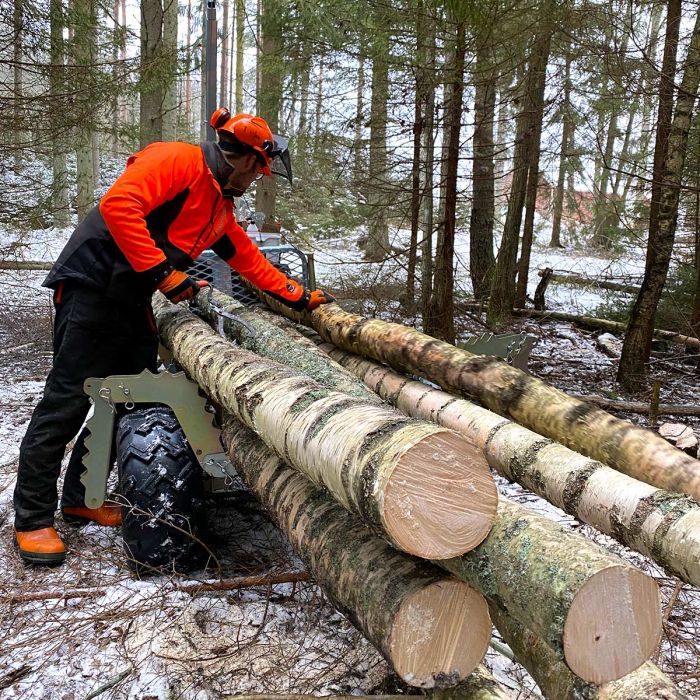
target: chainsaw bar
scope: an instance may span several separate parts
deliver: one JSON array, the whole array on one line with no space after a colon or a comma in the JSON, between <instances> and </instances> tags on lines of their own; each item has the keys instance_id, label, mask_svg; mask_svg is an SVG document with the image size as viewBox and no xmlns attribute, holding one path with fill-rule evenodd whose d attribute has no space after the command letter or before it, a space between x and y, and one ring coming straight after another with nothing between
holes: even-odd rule
<instances>
[{"instance_id":1,"label":"chainsaw bar","mask_svg":"<svg viewBox=\"0 0 700 700\"><path fill-rule=\"evenodd\" d=\"M497 335L490 333L485 333L479 336L472 336L458 343L457 346L474 354L499 357L516 368L526 371L530 353L537 341L537 337L529 334L505 334Z\"/></svg>"}]
</instances>

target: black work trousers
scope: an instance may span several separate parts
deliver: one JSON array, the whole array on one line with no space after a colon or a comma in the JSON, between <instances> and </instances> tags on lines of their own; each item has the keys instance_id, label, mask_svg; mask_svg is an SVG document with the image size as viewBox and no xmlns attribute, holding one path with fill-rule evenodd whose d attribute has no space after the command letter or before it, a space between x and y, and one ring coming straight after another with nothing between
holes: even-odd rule
<instances>
[{"instance_id":1,"label":"black work trousers","mask_svg":"<svg viewBox=\"0 0 700 700\"><path fill-rule=\"evenodd\" d=\"M134 374L146 369L157 371L157 331L149 299L140 305L125 305L108 298L99 290L69 280L62 283L54 296L55 308L53 366L47 378L42 398L35 409L20 448L17 484L14 492L15 528L21 531L41 529L53 525L57 502L57 483L66 446L76 435L88 414L90 402L83 389L84 379L115 374ZM66 470L61 502L61 506L84 506L84 487L80 480L83 470L82 459L86 451L84 444L86 433L84 429L77 439Z\"/></svg>"}]
</instances>

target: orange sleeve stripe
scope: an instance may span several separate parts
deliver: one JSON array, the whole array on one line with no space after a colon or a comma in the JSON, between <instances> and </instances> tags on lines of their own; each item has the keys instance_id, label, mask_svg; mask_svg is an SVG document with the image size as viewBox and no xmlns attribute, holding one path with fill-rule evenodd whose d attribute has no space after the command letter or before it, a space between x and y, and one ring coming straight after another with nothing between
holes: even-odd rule
<instances>
[{"instance_id":1,"label":"orange sleeve stripe","mask_svg":"<svg viewBox=\"0 0 700 700\"><path fill-rule=\"evenodd\" d=\"M239 224L235 223L229 235L236 248L236 254L227 262L237 271L260 289L271 292L296 302L303 294L303 287L288 279L286 275L273 266L260 251ZM287 288L291 281L293 288L292 292Z\"/></svg>"},{"instance_id":2,"label":"orange sleeve stripe","mask_svg":"<svg viewBox=\"0 0 700 700\"><path fill-rule=\"evenodd\" d=\"M126 169L110 188L100 202L99 209L112 236L134 270L141 273L166 260L165 254L157 246L151 237L146 225L145 217L157 207L173 198L188 186L194 175L201 158L197 148L183 143L156 143L148 146L140 152L129 158Z\"/></svg>"}]
</instances>

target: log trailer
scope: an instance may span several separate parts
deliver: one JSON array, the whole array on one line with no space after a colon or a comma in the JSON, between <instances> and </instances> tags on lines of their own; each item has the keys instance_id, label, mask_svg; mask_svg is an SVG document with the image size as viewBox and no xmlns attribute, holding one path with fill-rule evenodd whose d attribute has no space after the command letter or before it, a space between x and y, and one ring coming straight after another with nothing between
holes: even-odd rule
<instances>
[{"instance_id":1,"label":"log trailer","mask_svg":"<svg viewBox=\"0 0 700 700\"><path fill-rule=\"evenodd\" d=\"M88 378L83 387L95 406L87 424L90 434L86 441L85 470L82 479L86 489L85 503L90 508L100 507L107 497L107 482L112 463L116 460L118 467L118 486L116 498L123 506L123 544L130 567L139 574L163 570L188 571L205 564L209 552L203 542L206 496L226 492L234 482L236 472L222 448L219 423L215 408L172 359L169 353L162 345L159 352L164 370L156 374L146 371L136 375L115 375L104 378ZM262 226L249 228L249 233L269 260L286 274L307 287L315 287L313 257L282 241L280 235ZM235 272L212 252L206 251L188 272L247 306L261 303ZM462 345L473 353L502 356L515 366L525 368L534 340L532 336L514 334L498 336L486 334L468 339ZM244 321L219 307L210 299L211 310L219 317L219 333L223 335L223 318L234 319L250 332L255 333Z\"/></svg>"}]
</instances>

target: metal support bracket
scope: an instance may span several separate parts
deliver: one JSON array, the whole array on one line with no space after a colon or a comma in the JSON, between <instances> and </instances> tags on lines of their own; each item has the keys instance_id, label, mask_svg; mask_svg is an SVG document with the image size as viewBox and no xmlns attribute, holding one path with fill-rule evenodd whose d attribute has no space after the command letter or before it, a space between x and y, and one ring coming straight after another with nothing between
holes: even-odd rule
<instances>
[{"instance_id":1,"label":"metal support bracket","mask_svg":"<svg viewBox=\"0 0 700 700\"><path fill-rule=\"evenodd\" d=\"M85 441L87 452L83 459L84 472L80 479L86 488L85 501L87 507L96 508L104 503L110 464L110 458L117 404L123 404L126 410L132 410L138 403L165 404L173 410L194 453L204 470L213 477L233 478L235 472L222 448L219 429L213 425L213 414L207 411L207 399L200 394L198 385L187 378L184 372L162 372L156 374L146 370L137 375L114 375L104 378L88 378L84 383L84 390L92 399L95 409L86 424L89 434Z\"/></svg>"},{"instance_id":2,"label":"metal support bracket","mask_svg":"<svg viewBox=\"0 0 700 700\"><path fill-rule=\"evenodd\" d=\"M537 341L537 337L529 334L509 334L495 335L488 332L480 336L469 337L465 341L457 343L457 346L475 354L495 356L503 358L509 364L526 372L529 356L531 351Z\"/></svg>"}]
</instances>

